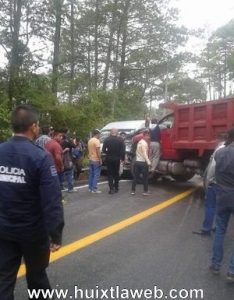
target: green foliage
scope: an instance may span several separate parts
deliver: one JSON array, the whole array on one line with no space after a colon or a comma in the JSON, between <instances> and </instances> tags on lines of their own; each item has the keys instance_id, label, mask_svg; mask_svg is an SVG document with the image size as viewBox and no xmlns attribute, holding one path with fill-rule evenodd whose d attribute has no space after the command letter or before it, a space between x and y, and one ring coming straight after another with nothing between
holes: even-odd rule
<instances>
[{"instance_id":1,"label":"green foliage","mask_svg":"<svg viewBox=\"0 0 234 300\"><path fill-rule=\"evenodd\" d=\"M101 128L108 123L115 120L121 120L143 118L145 109L145 104L141 102L139 96L136 91L134 92L116 92L97 90L83 96L79 101L72 104L61 103L52 109L51 114L51 122L54 127L66 127L70 128L72 132L76 132L78 136L84 137L94 128ZM113 105L115 105L115 111L113 115Z\"/></svg>"},{"instance_id":2,"label":"green foliage","mask_svg":"<svg viewBox=\"0 0 234 300\"><path fill-rule=\"evenodd\" d=\"M54 96L51 91L50 84L50 80L48 77L41 75L32 74L28 74L24 77L23 78L21 88L21 97L29 100L29 102L41 111L47 112L45 111L50 110L56 104L56 100Z\"/></svg>"},{"instance_id":3,"label":"green foliage","mask_svg":"<svg viewBox=\"0 0 234 300\"><path fill-rule=\"evenodd\" d=\"M181 76L173 80L171 80L168 84L168 95L170 100L174 100L180 102L189 103L195 101L200 101L205 99L206 97L206 89L204 83L195 79L190 78L185 76Z\"/></svg>"},{"instance_id":4,"label":"green foliage","mask_svg":"<svg viewBox=\"0 0 234 300\"><path fill-rule=\"evenodd\" d=\"M56 103L56 100L54 96L51 91L50 84L50 80L47 76L34 74L28 72L28 73L24 74L20 74L19 80L18 93L17 97L15 100L15 105L19 104L22 102L30 103L31 104L37 108L42 111L45 111L52 108L51 107Z\"/></svg>"},{"instance_id":5,"label":"green foliage","mask_svg":"<svg viewBox=\"0 0 234 300\"><path fill-rule=\"evenodd\" d=\"M5 140L11 136L10 124L9 123L10 112L6 106L7 105L1 104L0 105L0 125L1 123L0 132L0 141L4 141Z\"/></svg>"}]
</instances>

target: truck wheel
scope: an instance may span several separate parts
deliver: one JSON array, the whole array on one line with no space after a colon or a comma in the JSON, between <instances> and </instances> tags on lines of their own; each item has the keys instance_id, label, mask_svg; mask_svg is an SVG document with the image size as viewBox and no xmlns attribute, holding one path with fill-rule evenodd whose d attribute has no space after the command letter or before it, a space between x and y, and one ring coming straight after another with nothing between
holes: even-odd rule
<instances>
[{"instance_id":1,"label":"truck wheel","mask_svg":"<svg viewBox=\"0 0 234 300\"><path fill-rule=\"evenodd\" d=\"M179 182L185 182L192 178L195 174L193 173L188 173L184 174L176 175L171 175L173 179L174 179Z\"/></svg>"}]
</instances>

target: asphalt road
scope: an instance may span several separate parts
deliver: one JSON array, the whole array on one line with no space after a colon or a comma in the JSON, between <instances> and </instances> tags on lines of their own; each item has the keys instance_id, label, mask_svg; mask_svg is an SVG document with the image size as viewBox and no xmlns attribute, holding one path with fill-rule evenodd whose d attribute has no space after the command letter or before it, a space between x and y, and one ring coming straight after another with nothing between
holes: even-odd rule
<instances>
[{"instance_id":1,"label":"asphalt road","mask_svg":"<svg viewBox=\"0 0 234 300\"><path fill-rule=\"evenodd\" d=\"M135 196L130 196L130 181L121 182L119 194L108 195L108 189L106 184L101 184L100 188L103 193L99 195L90 194L83 185L75 192L66 196L67 202L64 207L65 211L66 225L64 233L64 245L68 245L73 242L88 236L87 240L92 242L76 251L69 254L69 251L49 266L48 273L53 288L63 289L68 295L59 299L74 299L77 292L77 299L81 299L84 292L83 299L122 299L134 299L134 296L128 295L129 292L122 289L135 289L151 289L139 299L186 299L229 300L233 299L234 291L234 285L227 284L225 280L226 271L232 243L234 243L234 224L232 219L225 242L225 257L221 275L217 276L211 275L208 269L212 246L212 237L203 237L192 234L192 230L199 230L202 221L204 204L200 189L184 199L164 208L161 204L179 194L199 185L199 179L185 184L181 184L171 181L162 181L150 186L152 195L148 197L142 196L142 186L137 186L137 192ZM140 222L135 218L134 224L122 224L123 228L115 233L108 233L107 237L102 237L99 231L157 205L162 209L147 217L143 212L143 218ZM25 277L23 276L17 280L15 295L15 300L27 300ZM198 297L194 294L193 289L198 289ZM112 292L100 290L109 289L113 287ZM159 289L163 290L164 294L162 298ZM85 294L85 289L89 289L89 294ZM91 288L95 293L92 298ZM177 289L171 294L170 289ZM99 240L94 242L96 235Z\"/></svg>"}]
</instances>

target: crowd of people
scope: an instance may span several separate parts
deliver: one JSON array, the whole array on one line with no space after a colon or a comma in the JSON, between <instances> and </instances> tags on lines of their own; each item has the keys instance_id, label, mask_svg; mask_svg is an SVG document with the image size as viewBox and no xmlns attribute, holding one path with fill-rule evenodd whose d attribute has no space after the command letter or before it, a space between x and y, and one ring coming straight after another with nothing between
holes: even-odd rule
<instances>
[{"instance_id":1,"label":"crowd of people","mask_svg":"<svg viewBox=\"0 0 234 300\"><path fill-rule=\"evenodd\" d=\"M93 136L88 143L88 149L90 165L89 172L89 191L93 193L100 193L97 187L97 182L100 175L102 163L102 155L104 155L108 178L109 188L109 194L113 194L118 193L119 187L119 178L125 163L125 145L124 141L126 137L123 132L119 132L117 128L111 128L110 135L105 139L101 150L100 135L101 132L97 129L93 130L92 134ZM154 125L149 129L150 120L146 119L146 128L141 132L133 137L132 142L133 142L132 151L132 175L133 177L131 194L135 195L137 183L142 182L144 187L143 194L145 196L151 195L148 190L149 172L153 172L156 170L160 156L160 129L155 118L154 117L150 123Z\"/></svg>"},{"instance_id":2,"label":"crowd of people","mask_svg":"<svg viewBox=\"0 0 234 300\"><path fill-rule=\"evenodd\" d=\"M55 129L51 127L42 127L41 133L35 141L36 145L48 151L52 155L54 162L58 175L62 191L65 190L64 186L64 182L68 183L67 184L67 190L69 193L73 192L74 186L74 179L78 180L80 175L82 171L82 161L85 149L85 145L79 138L74 135L71 135L68 129Z\"/></svg>"},{"instance_id":3,"label":"crowd of people","mask_svg":"<svg viewBox=\"0 0 234 300\"><path fill-rule=\"evenodd\" d=\"M23 256L26 267L26 277L29 290L50 289L50 286L46 271L49 262L50 252L58 251L62 243L62 233L64 225L62 198L62 192L64 188L64 180L67 184L68 192L72 192L74 188L74 166L78 178L82 167L81 163L84 150L81 141L67 130L59 130L51 128L43 128L39 136L39 115L35 109L27 105L20 105L12 111L11 123L14 134L12 138L0 145L0 300L14 300L14 288L19 268ZM206 200L206 212L201 234L209 235L213 229L213 223L216 215L216 224L212 258L210 269L214 274L219 274L223 257L223 246L224 238L231 215L234 211L233 193L234 189L234 128L229 133L225 145L216 151L208 169L209 179ZM131 194L135 196L137 183L142 179L143 185L143 195L148 197L148 173L158 167L157 166L160 155L160 129L155 119L154 121L155 127L148 128L134 137L133 142L135 149L133 153L133 176ZM110 132L110 136L105 139L102 147L108 174L109 194L114 194L119 192L120 167L125 163L125 146L124 139L114 127ZM93 194L99 194L98 184L102 163L102 156L99 129L94 129L87 145L89 157L89 192ZM233 251L228 271L227 277L230 282L234 282L234 253Z\"/></svg>"}]
</instances>

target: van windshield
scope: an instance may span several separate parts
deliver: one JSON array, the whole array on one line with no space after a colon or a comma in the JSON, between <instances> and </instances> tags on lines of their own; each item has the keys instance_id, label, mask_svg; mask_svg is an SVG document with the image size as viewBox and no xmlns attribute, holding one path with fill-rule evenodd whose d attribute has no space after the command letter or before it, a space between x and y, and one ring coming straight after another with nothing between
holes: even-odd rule
<instances>
[{"instance_id":1,"label":"van windshield","mask_svg":"<svg viewBox=\"0 0 234 300\"><path fill-rule=\"evenodd\" d=\"M123 138L125 134L126 139L129 135L132 135L135 131L135 129L126 129L122 130L121 129L117 130L119 131L119 136L120 134ZM105 131L101 131L100 142L103 143L106 138L110 136L110 134L111 130L103 130Z\"/></svg>"}]
</instances>

